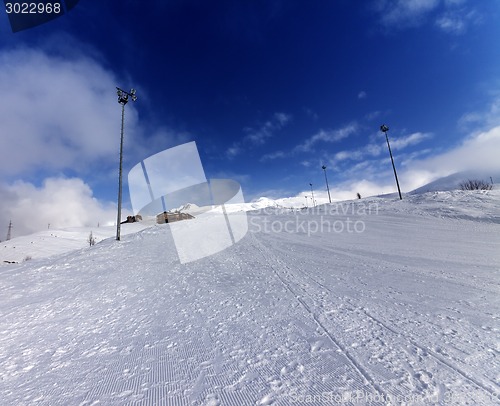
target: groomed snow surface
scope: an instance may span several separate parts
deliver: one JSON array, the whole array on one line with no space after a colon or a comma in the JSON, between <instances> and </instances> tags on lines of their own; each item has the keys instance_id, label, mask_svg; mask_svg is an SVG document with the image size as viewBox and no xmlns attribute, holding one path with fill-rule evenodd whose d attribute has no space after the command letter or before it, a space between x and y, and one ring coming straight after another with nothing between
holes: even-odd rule
<instances>
[{"instance_id":1,"label":"groomed snow surface","mask_svg":"<svg viewBox=\"0 0 500 406\"><path fill-rule=\"evenodd\" d=\"M397 197L371 198L296 211L274 208L248 213L249 232L241 241L221 253L183 265L179 264L169 225L124 224L122 242L114 241L112 229L94 229L99 242L91 248L85 241L90 230L52 230L0 244L0 404L5 405L333 405L340 404L483 405L500 404L499 334L500 298L500 192L495 190L486 192L435 192ZM43 259L41 254L55 252L62 247L73 250ZM21 260L29 254L34 259L18 264L5 264L3 260Z\"/></svg>"}]
</instances>

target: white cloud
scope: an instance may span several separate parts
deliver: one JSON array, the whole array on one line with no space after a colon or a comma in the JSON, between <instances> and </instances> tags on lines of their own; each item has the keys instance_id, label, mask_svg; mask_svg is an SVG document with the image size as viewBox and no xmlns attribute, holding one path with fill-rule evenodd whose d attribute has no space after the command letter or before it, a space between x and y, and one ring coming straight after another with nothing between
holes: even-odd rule
<instances>
[{"instance_id":1,"label":"white cloud","mask_svg":"<svg viewBox=\"0 0 500 406\"><path fill-rule=\"evenodd\" d=\"M460 128L465 131L483 132L490 128L500 125L500 97L493 100L488 109L485 111L468 112L461 117L458 123Z\"/></svg>"},{"instance_id":2,"label":"white cloud","mask_svg":"<svg viewBox=\"0 0 500 406\"><path fill-rule=\"evenodd\" d=\"M386 145L381 142L377 144L373 143L368 144L361 152L362 156L366 156L367 155L371 157L375 157L379 156L382 152L385 146ZM358 158L355 159L361 159L356 155L353 155Z\"/></svg>"},{"instance_id":3,"label":"white cloud","mask_svg":"<svg viewBox=\"0 0 500 406\"><path fill-rule=\"evenodd\" d=\"M286 157L287 155L285 152L281 151L277 151L275 152L266 154L261 157L260 161L264 162L267 161Z\"/></svg>"},{"instance_id":4,"label":"white cloud","mask_svg":"<svg viewBox=\"0 0 500 406\"><path fill-rule=\"evenodd\" d=\"M319 142L328 142L330 143L337 142L348 137L353 134L358 130L359 126L355 121L339 129L333 130L321 130L294 148L294 152L306 152L311 151L314 145Z\"/></svg>"},{"instance_id":5,"label":"white cloud","mask_svg":"<svg viewBox=\"0 0 500 406\"><path fill-rule=\"evenodd\" d=\"M417 132L404 137L400 137L390 141L391 149L396 150L405 148L409 146L418 144L423 141L432 137L432 134L426 133Z\"/></svg>"},{"instance_id":6,"label":"white cloud","mask_svg":"<svg viewBox=\"0 0 500 406\"><path fill-rule=\"evenodd\" d=\"M388 26L415 26L420 24L423 18L431 11L437 8L441 0L380 0L375 3L376 10L380 13L380 19L383 25Z\"/></svg>"},{"instance_id":7,"label":"white cloud","mask_svg":"<svg viewBox=\"0 0 500 406\"><path fill-rule=\"evenodd\" d=\"M360 126L354 122L335 130L321 130L312 136L308 138L302 143L296 146L290 151L285 152L283 151L277 151L273 153L269 153L262 156L260 160L265 161L288 157L298 153L309 152L313 150L314 145L320 142L326 142L331 143L341 141L357 131ZM305 165L302 161L301 165Z\"/></svg>"},{"instance_id":8,"label":"white cloud","mask_svg":"<svg viewBox=\"0 0 500 406\"><path fill-rule=\"evenodd\" d=\"M387 148L385 141L372 142L359 149L350 151L341 151L335 154L334 158L336 161L351 160L358 161L366 158L367 157L377 157ZM429 133L425 133L418 132L405 136L399 137L394 139L390 139L391 150L401 150L409 146L415 145L433 136Z\"/></svg>"},{"instance_id":9,"label":"white cloud","mask_svg":"<svg viewBox=\"0 0 500 406\"><path fill-rule=\"evenodd\" d=\"M444 0L445 4L445 5L450 6L456 6L464 4L467 0Z\"/></svg>"},{"instance_id":10,"label":"white cloud","mask_svg":"<svg viewBox=\"0 0 500 406\"><path fill-rule=\"evenodd\" d=\"M93 177L107 178L112 167L114 177L118 161L121 110L117 100L115 87L118 82L113 75L94 60L80 55L78 51L72 52L70 57L55 56L48 52L26 48L0 52L0 85L4 96L0 100L0 121L2 125L2 158L0 168L3 179L0 184L0 228L12 219L16 236L47 228L48 222L54 227L93 225L112 221L116 214L113 204L102 204L93 197L90 187L78 178L68 179L61 177L61 173L69 172L80 175L92 173ZM126 139L132 145L137 145L137 113L132 102L126 106ZM15 179L35 177L41 179L56 173L58 177L47 178L40 187L25 181Z\"/></svg>"},{"instance_id":11,"label":"white cloud","mask_svg":"<svg viewBox=\"0 0 500 406\"><path fill-rule=\"evenodd\" d=\"M339 200L348 200L355 199L357 193L360 193L362 197L364 197L376 195L389 193L393 193L395 187L391 184L378 184L374 182L364 179L354 182L345 182L339 187L330 190L332 199Z\"/></svg>"},{"instance_id":12,"label":"white cloud","mask_svg":"<svg viewBox=\"0 0 500 406\"><path fill-rule=\"evenodd\" d=\"M0 185L0 225L4 225L6 230L10 219L14 225L13 236L25 235L48 228L48 223L53 228L93 226L111 224L116 223L116 206L112 203L102 203L95 198L91 189L84 181L78 178L47 178L39 188L30 183L19 181L9 185Z\"/></svg>"},{"instance_id":13,"label":"white cloud","mask_svg":"<svg viewBox=\"0 0 500 406\"><path fill-rule=\"evenodd\" d=\"M496 174L500 172L500 161L497 156L500 149L500 125L486 131L472 135L464 140L459 146L441 153L428 156L429 150L414 151L403 161L396 159L396 166L402 191L408 192L437 179L457 172L470 171ZM369 179L375 194L386 193L386 186L394 180L388 157L380 161L372 161L366 160L354 166L342 171L355 183L357 179ZM352 159L353 152L337 153L332 164L338 163L343 153L345 159ZM408 136L404 138L405 142L420 138ZM354 155L358 152L361 156L365 151L354 151ZM414 159L424 154L424 158ZM380 185L378 189L375 185Z\"/></svg>"},{"instance_id":14,"label":"white cloud","mask_svg":"<svg viewBox=\"0 0 500 406\"><path fill-rule=\"evenodd\" d=\"M468 26L472 23L477 23L481 20L478 15L474 10L470 11L463 9L446 12L437 19L435 23L436 26L445 32L457 35L462 34L466 32Z\"/></svg>"},{"instance_id":15,"label":"white cloud","mask_svg":"<svg viewBox=\"0 0 500 406\"><path fill-rule=\"evenodd\" d=\"M265 143L267 139L273 136L275 132L282 128L291 120L291 116L284 113L275 113L272 119L266 122L258 129L248 128L245 130L249 133L245 137L245 141L249 141L252 145L261 145Z\"/></svg>"},{"instance_id":16,"label":"white cloud","mask_svg":"<svg viewBox=\"0 0 500 406\"><path fill-rule=\"evenodd\" d=\"M428 149L413 151L403 161L396 159L396 167L402 192L408 192L422 186L439 178L458 172L482 172L486 175L491 174L494 178L500 171L500 160L497 155L500 150L500 124L485 131L473 134L468 137L458 146L447 151L429 156L432 150ZM331 196L334 201L355 199L358 192L364 197L397 192L394 177L385 141L379 145L370 143L367 148L354 151L343 151L336 154L327 164L328 168L333 168L333 173L328 172ZM416 132L400 139L400 148L417 143L429 137L430 134ZM338 169L339 160L354 160L353 155L358 159L365 158L369 154L373 156L383 152L385 153L382 159L366 159L346 168ZM323 203L329 201L325 185L318 183L315 187L314 193L317 201ZM302 199L306 196L310 196L310 190L306 189L295 196ZM399 158L406 156L399 153Z\"/></svg>"},{"instance_id":17,"label":"white cloud","mask_svg":"<svg viewBox=\"0 0 500 406\"><path fill-rule=\"evenodd\" d=\"M365 119L369 121L374 120L376 118L380 117L382 113L379 111L373 111L365 115Z\"/></svg>"},{"instance_id":18,"label":"white cloud","mask_svg":"<svg viewBox=\"0 0 500 406\"><path fill-rule=\"evenodd\" d=\"M240 154L243 150L239 146L235 144L227 149L226 152L226 156L227 154L228 158L233 158Z\"/></svg>"},{"instance_id":19,"label":"white cloud","mask_svg":"<svg viewBox=\"0 0 500 406\"><path fill-rule=\"evenodd\" d=\"M500 149L500 98L496 98L485 112L475 112L464 115L460 123L462 125L474 125L475 130L457 146L446 151L438 152L429 148L413 149L406 153L400 152L409 146L417 145L433 135L429 133L416 132L402 137L390 139L391 147L400 151L394 158L402 191L408 192L442 177L459 172L482 173L486 176L496 176L500 171L500 160L497 155ZM326 164L335 172L328 175L333 200L354 199L358 191L363 197L388 193L397 193L394 177L384 136L380 134L364 147L351 151L339 151ZM320 189L314 191L318 199L327 202L327 192ZM339 165L340 161L358 161L348 165ZM297 196L310 195L307 190Z\"/></svg>"},{"instance_id":20,"label":"white cloud","mask_svg":"<svg viewBox=\"0 0 500 406\"><path fill-rule=\"evenodd\" d=\"M48 222L53 226L75 226L103 224L110 221L115 222L116 211L113 204L101 203L94 198L88 185L78 178L66 179L61 174L70 173L74 176L84 177L90 175L95 179L106 182L116 175L120 137L121 107L118 103L115 86L122 83L96 59L82 55L76 45L64 58L58 53L23 47L0 51L0 87L4 94L0 101L0 121L2 125L2 158L0 162L0 228L12 218L16 236L47 228ZM186 133L175 133L168 128L147 129L139 128L137 110L131 101L125 108L125 161L128 155L140 156L137 160L171 146L172 142L185 143L191 136ZM47 177L40 187L26 181L14 179L37 179L37 183ZM139 101L148 97L139 90ZM147 132L148 136L147 143L140 137ZM73 46L75 40L68 37L67 43Z\"/></svg>"},{"instance_id":21,"label":"white cloud","mask_svg":"<svg viewBox=\"0 0 500 406\"><path fill-rule=\"evenodd\" d=\"M437 26L444 31L451 33L458 34L462 34L465 30L465 22L459 17L453 15L449 13L447 13L436 20L436 26Z\"/></svg>"},{"instance_id":22,"label":"white cloud","mask_svg":"<svg viewBox=\"0 0 500 406\"><path fill-rule=\"evenodd\" d=\"M500 125L491 129L471 136L466 139L457 147L441 154L418 161L415 161L412 166L417 170L426 170L434 173L439 176L444 176L455 172L471 170L490 171L500 171L500 160L498 156L500 149Z\"/></svg>"},{"instance_id":23,"label":"white cloud","mask_svg":"<svg viewBox=\"0 0 500 406\"><path fill-rule=\"evenodd\" d=\"M280 125L281 127L287 124L291 119L291 115L290 115L283 113L275 113L274 118Z\"/></svg>"},{"instance_id":24,"label":"white cloud","mask_svg":"<svg viewBox=\"0 0 500 406\"><path fill-rule=\"evenodd\" d=\"M116 99L115 86L117 82L112 74L104 69L94 61L83 56L66 59L48 55L41 51L29 49L20 49L0 52L0 86L4 95L0 100L0 122L2 122L2 141L3 157L0 163L0 169L3 173L11 176L41 169L56 171L69 169L77 171L86 170L94 163L109 160L116 161L119 143L120 121L120 107ZM137 115L132 103L128 103L126 116L127 138L133 142Z\"/></svg>"},{"instance_id":25,"label":"white cloud","mask_svg":"<svg viewBox=\"0 0 500 406\"><path fill-rule=\"evenodd\" d=\"M419 26L427 21L433 20L436 27L445 32L451 34L463 34L470 23L478 23L480 19L476 11L465 6L466 0L378 0L374 2L374 8L380 17L380 22L386 27L406 28Z\"/></svg>"},{"instance_id":26,"label":"white cloud","mask_svg":"<svg viewBox=\"0 0 500 406\"><path fill-rule=\"evenodd\" d=\"M269 138L273 137L276 132L280 130L289 123L293 116L285 113L278 112L274 114L272 118L256 129L248 127L243 130L248 134L240 141L236 142L225 151L228 158L233 158L243 152L243 146L247 147L254 147L264 145Z\"/></svg>"},{"instance_id":27,"label":"white cloud","mask_svg":"<svg viewBox=\"0 0 500 406\"><path fill-rule=\"evenodd\" d=\"M334 155L334 160L337 161L341 161L343 160L350 159L350 152L346 151L340 151Z\"/></svg>"}]
</instances>

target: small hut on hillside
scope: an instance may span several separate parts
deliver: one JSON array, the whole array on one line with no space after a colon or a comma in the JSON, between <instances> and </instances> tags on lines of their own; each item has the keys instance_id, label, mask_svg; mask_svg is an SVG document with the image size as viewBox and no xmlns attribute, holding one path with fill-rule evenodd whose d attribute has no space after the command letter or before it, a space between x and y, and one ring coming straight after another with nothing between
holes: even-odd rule
<instances>
[{"instance_id":1,"label":"small hut on hillside","mask_svg":"<svg viewBox=\"0 0 500 406\"><path fill-rule=\"evenodd\" d=\"M131 215L127 216L127 220L121 222L121 224L132 223L140 221L142 221L142 217L141 215L129 216Z\"/></svg>"},{"instance_id":2,"label":"small hut on hillside","mask_svg":"<svg viewBox=\"0 0 500 406\"><path fill-rule=\"evenodd\" d=\"M191 219L195 218L193 216L187 213L177 212L168 212L164 211L166 212L161 213L156 216L156 220L158 224L161 224L174 222L184 220Z\"/></svg>"}]
</instances>

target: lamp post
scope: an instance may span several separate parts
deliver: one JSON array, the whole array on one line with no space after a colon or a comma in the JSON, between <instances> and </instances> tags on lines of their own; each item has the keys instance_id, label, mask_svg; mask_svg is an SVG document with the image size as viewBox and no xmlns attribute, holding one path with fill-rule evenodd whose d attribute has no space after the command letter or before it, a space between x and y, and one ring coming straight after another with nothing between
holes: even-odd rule
<instances>
[{"instance_id":1,"label":"lamp post","mask_svg":"<svg viewBox=\"0 0 500 406\"><path fill-rule=\"evenodd\" d=\"M388 138L387 133L389 130L388 126L384 124L380 126L380 130L385 134L386 139L390 155L394 173L397 186L400 200L402 200L402 197L400 189L399 183L395 166Z\"/></svg>"},{"instance_id":2,"label":"lamp post","mask_svg":"<svg viewBox=\"0 0 500 406\"><path fill-rule=\"evenodd\" d=\"M11 233L13 226L12 227L12 222L11 219L9 223L8 230L6 240L7 241L9 241L11 238Z\"/></svg>"},{"instance_id":3,"label":"lamp post","mask_svg":"<svg viewBox=\"0 0 500 406\"><path fill-rule=\"evenodd\" d=\"M314 198L314 194L312 186L312 183L310 183L311 188L312 198L313 207L315 207L316 203Z\"/></svg>"},{"instance_id":4,"label":"lamp post","mask_svg":"<svg viewBox=\"0 0 500 406\"><path fill-rule=\"evenodd\" d=\"M122 106L121 129L120 149L119 168L119 178L118 201L117 228L116 235L116 240L119 241L120 239L121 214L122 196L122 174L123 152L124 130L125 104L126 105L130 97L134 103L137 99L137 98L135 89L131 89L130 93L123 90L117 87L118 103Z\"/></svg>"},{"instance_id":5,"label":"lamp post","mask_svg":"<svg viewBox=\"0 0 500 406\"><path fill-rule=\"evenodd\" d=\"M326 172L326 167L327 166L323 165L322 168L324 171L326 184L329 198L329 203L331 203L331 198L329 188Z\"/></svg>"}]
</instances>

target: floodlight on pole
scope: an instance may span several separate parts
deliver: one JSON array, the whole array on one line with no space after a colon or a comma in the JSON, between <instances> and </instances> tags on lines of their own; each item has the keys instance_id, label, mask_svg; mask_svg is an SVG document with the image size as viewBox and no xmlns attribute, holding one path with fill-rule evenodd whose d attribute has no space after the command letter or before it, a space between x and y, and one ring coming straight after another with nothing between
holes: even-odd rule
<instances>
[{"instance_id":1,"label":"floodlight on pole","mask_svg":"<svg viewBox=\"0 0 500 406\"><path fill-rule=\"evenodd\" d=\"M312 183L310 183L312 196L313 207L317 206L316 205L315 199L314 198L314 194L312 186L313 186Z\"/></svg>"},{"instance_id":2,"label":"floodlight on pole","mask_svg":"<svg viewBox=\"0 0 500 406\"><path fill-rule=\"evenodd\" d=\"M329 203L331 203L331 199L329 187L327 177L326 171L326 167L324 164L322 167L323 171L324 169L325 178L328 194L329 199Z\"/></svg>"},{"instance_id":3,"label":"floodlight on pole","mask_svg":"<svg viewBox=\"0 0 500 406\"><path fill-rule=\"evenodd\" d=\"M122 105L121 128L120 148L119 167L119 178L118 201L117 228L116 235L116 240L119 241L120 239L121 214L122 196L122 175L123 153L124 129L125 105L129 102L129 96L131 100L135 102L137 100L136 91L135 89L131 89L131 91L127 92L117 87L118 103Z\"/></svg>"},{"instance_id":4,"label":"floodlight on pole","mask_svg":"<svg viewBox=\"0 0 500 406\"><path fill-rule=\"evenodd\" d=\"M402 200L402 197L398 179L393 157L388 138L387 133L389 130L388 126L384 124L380 125L380 129L385 135L389 151L393 169L397 186L400 200Z\"/></svg>"},{"instance_id":5,"label":"floodlight on pole","mask_svg":"<svg viewBox=\"0 0 500 406\"><path fill-rule=\"evenodd\" d=\"M12 221L10 220L8 228L7 236L6 239L7 241L11 239L11 235L12 229L13 228Z\"/></svg>"}]
</instances>

